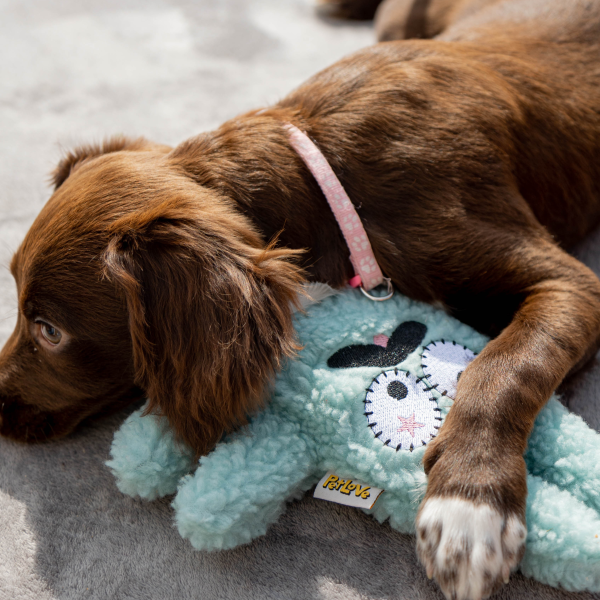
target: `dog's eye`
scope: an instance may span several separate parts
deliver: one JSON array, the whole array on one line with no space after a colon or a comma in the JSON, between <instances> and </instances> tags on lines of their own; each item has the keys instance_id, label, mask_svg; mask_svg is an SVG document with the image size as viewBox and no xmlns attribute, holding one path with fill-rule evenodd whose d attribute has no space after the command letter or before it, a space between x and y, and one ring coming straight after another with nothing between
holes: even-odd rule
<instances>
[{"instance_id":1,"label":"dog's eye","mask_svg":"<svg viewBox=\"0 0 600 600\"><path fill-rule=\"evenodd\" d=\"M41 332L46 341L53 345L57 345L60 343L62 336L61 332L53 326L47 323L43 322L39 322Z\"/></svg>"}]
</instances>

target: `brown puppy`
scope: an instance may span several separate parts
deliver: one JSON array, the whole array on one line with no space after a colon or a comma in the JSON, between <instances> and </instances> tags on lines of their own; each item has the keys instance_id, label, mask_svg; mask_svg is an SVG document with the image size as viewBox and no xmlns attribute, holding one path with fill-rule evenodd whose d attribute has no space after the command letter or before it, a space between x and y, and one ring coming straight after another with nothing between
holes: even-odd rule
<instances>
[{"instance_id":1,"label":"brown puppy","mask_svg":"<svg viewBox=\"0 0 600 600\"><path fill-rule=\"evenodd\" d=\"M404 295L444 304L455 316L496 337L462 374L454 407L424 459L430 482L417 522L419 556L449 597L480 598L497 588L517 563L524 544L525 470L522 454L535 416L562 379L595 349L600 335L600 282L591 271L562 250L589 232L599 219L600 143L600 2L573 0L519 0L430 2L422 16L426 34L432 22L446 27L438 39L383 44L361 51L317 75L274 107L239 117L172 150L144 141L115 140L101 147L80 148L63 160L55 172L56 189L11 263L19 292L18 326L0 356L0 434L27 441L67 434L85 417L148 393L154 410L166 415L176 432L200 453L209 451L222 434L259 406L272 373L296 350L290 312L303 277L342 287L352 272L342 235L314 179L291 147L283 124L291 122L315 139L356 205L383 271Z\"/></svg>"}]
</instances>

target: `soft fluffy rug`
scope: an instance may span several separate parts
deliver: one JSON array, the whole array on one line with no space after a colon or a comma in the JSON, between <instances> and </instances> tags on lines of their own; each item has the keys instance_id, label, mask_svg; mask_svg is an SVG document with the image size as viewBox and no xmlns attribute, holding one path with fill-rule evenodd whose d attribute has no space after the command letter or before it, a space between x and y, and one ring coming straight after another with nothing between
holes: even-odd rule
<instances>
[{"instance_id":1,"label":"soft fluffy rug","mask_svg":"<svg viewBox=\"0 0 600 600\"><path fill-rule=\"evenodd\" d=\"M46 179L62 147L116 133L139 135L174 144L245 110L275 101L304 79L345 54L373 42L370 25L329 23L316 17L310 0L69 0L4 0L0 5L0 258L4 267L50 192ZM434 600L444 598L418 565L411 536L403 536L354 509L306 498L291 505L267 536L236 550L210 554L193 551L174 529L169 501L142 502L121 495L105 465L114 430L125 417L126 413L88 423L65 441L37 447L22 447L0 439L0 600L155 599L159 600L220 599ZM563 400L599 430L600 363L595 363L563 387ZM498 599L592 599L592 594L567 594L515 575ZM0 271L0 337L5 340L14 326L16 301L13 283L6 267ZM578 255L600 273L600 234L579 248Z\"/></svg>"}]
</instances>

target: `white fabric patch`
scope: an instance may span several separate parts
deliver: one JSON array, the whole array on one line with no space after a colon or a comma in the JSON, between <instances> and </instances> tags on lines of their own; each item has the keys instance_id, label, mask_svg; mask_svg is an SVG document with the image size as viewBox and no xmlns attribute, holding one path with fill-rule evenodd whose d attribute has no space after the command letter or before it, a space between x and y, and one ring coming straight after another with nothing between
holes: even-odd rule
<instances>
[{"instance_id":1,"label":"white fabric patch","mask_svg":"<svg viewBox=\"0 0 600 600\"><path fill-rule=\"evenodd\" d=\"M456 387L460 375L476 355L469 349L452 341L434 341L424 348L422 355L422 368L431 387L435 387L436 391L453 399L456 395Z\"/></svg>"},{"instance_id":2,"label":"white fabric patch","mask_svg":"<svg viewBox=\"0 0 600 600\"><path fill-rule=\"evenodd\" d=\"M345 479L337 476L332 472L328 472L319 482L316 487L312 497L349 506L367 509L371 509L383 491L382 489L369 486L350 478Z\"/></svg>"},{"instance_id":3,"label":"white fabric patch","mask_svg":"<svg viewBox=\"0 0 600 600\"><path fill-rule=\"evenodd\" d=\"M365 399L365 414L374 434L382 443L398 450L411 450L423 446L436 435L441 423L440 409L427 384L405 371L394 369L381 374L372 382Z\"/></svg>"}]
</instances>

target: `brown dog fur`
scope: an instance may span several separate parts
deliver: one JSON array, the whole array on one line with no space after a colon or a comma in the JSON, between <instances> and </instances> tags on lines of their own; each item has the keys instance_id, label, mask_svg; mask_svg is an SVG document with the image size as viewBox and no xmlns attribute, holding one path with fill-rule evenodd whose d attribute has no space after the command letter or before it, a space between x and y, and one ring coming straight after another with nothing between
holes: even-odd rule
<instances>
[{"instance_id":1,"label":"brown dog fur","mask_svg":"<svg viewBox=\"0 0 600 600\"><path fill-rule=\"evenodd\" d=\"M152 411L166 415L177 434L200 453L208 452L224 432L239 425L261 402L274 372L296 349L290 310L304 278L342 286L352 273L346 245L318 185L289 144L283 124L293 123L317 142L357 207L379 263L401 293L423 301L443 303L454 316L496 337L461 376L455 403L436 440L428 446L424 462L430 480L426 497L461 497L524 518L526 490L523 451L536 414L565 376L595 350L600 334L600 283L593 273L563 250L590 232L599 220L600 142L600 2L533 0L524 9L521 0L429 1L416 12L414 3L387 0L383 8L401 16L387 21L395 36L405 35L407 15L419 16L423 37L442 32L438 39L385 43L363 50L315 76L274 107L230 120L217 130L186 141L174 150L141 140L116 139L103 147L83 147L65 158L55 172L56 190L30 231L11 264L19 292L20 313L16 330L0 355L2 404L0 434L26 441L64 435L86 416L149 393ZM48 348L40 338L38 318L63 330L67 338L56 348Z\"/></svg>"}]
</instances>

